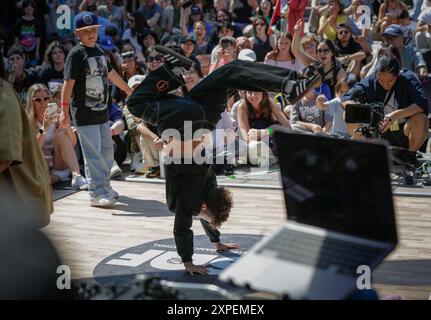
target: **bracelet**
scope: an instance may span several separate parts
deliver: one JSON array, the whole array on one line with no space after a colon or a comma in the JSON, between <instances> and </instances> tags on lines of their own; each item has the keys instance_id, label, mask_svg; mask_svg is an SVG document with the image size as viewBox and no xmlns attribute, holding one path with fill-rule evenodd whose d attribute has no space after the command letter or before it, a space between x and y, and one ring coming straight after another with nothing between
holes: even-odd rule
<instances>
[{"instance_id":1,"label":"bracelet","mask_svg":"<svg viewBox=\"0 0 431 320\"><path fill-rule=\"evenodd\" d=\"M70 102L61 102L60 105L62 107L67 106L65 107L70 106Z\"/></svg>"}]
</instances>

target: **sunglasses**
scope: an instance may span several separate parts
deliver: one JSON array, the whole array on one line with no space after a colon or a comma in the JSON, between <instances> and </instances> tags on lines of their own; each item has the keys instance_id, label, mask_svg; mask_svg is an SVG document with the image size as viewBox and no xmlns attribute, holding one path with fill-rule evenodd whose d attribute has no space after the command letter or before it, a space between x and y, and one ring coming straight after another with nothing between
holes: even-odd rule
<instances>
[{"instance_id":1,"label":"sunglasses","mask_svg":"<svg viewBox=\"0 0 431 320\"><path fill-rule=\"evenodd\" d=\"M188 70L190 71L186 71L181 74L184 76L190 76L198 73L196 72L198 71L192 70Z\"/></svg>"},{"instance_id":2,"label":"sunglasses","mask_svg":"<svg viewBox=\"0 0 431 320\"><path fill-rule=\"evenodd\" d=\"M34 101L38 103L41 103L43 99L44 102L48 102L50 100L50 96L48 96L41 98L39 97L33 98L33 102Z\"/></svg>"},{"instance_id":3,"label":"sunglasses","mask_svg":"<svg viewBox=\"0 0 431 320\"><path fill-rule=\"evenodd\" d=\"M326 54L330 52L330 49L326 48L327 49L317 49L317 53L322 54Z\"/></svg>"},{"instance_id":4,"label":"sunglasses","mask_svg":"<svg viewBox=\"0 0 431 320\"><path fill-rule=\"evenodd\" d=\"M265 24L263 23L255 23L254 26L265 26Z\"/></svg>"},{"instance_id":5,"label":"sunglasses","mask_svg":"<svg viewBox=\"0 0 431 320\"><path fill-rule=\"evenodd\" d=\"M158 62L162 62L163 60L163 56L161 55L155 55L157 56L152 56L147 58L147 62L151 62L155 61Z\"/></svg>"}]
</instances>

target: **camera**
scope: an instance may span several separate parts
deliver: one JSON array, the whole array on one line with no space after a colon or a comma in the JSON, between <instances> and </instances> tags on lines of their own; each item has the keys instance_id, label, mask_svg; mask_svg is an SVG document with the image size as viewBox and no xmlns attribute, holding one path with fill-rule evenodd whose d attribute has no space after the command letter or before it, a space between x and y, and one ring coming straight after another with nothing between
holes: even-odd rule
<instances>
[{"instance_id":1,"label":"camera","mask_svg":"<svg viewBox=\"0 0 431 320\"><path fill-rule=\"evenodd\" d=\"M384 103L361 104L357 104L350 104L346 105L345 112L345 122L352 124L361 124L361 132L367 137L371 137L378 138L382 135L378 128L384 117Z\"/></svg>"}]
</instances>

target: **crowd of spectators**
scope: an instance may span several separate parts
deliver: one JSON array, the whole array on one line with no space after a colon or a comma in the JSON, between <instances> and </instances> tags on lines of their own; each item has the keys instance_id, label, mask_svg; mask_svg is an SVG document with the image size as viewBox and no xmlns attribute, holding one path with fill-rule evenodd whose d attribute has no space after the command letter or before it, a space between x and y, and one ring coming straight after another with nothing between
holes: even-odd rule
<instances>
[{"instance_id":1,"label":"crowd of spectators","mask_svg":"<svg viewBox=\"0 0 431 320\"><path fill-rule=\"evenodd\" d=\"M80 144L73 126L68 130L58 127L58 114L50 109L52 103L60 104L66 57L79 40L74 36L73 23L60 29L58 22L64 13L59 7L66 5L70 10L72 20L79 12L88 11L96 14L100 25L98 43L103 47L108 63L132 89L163 62L163 56L153 48L157 44L169 46L195 61L194 67L182 74L186 84L175 94L184 95L203 78L216 69L236 59L249 60L295 70L300 73L307 67L319 62L323 69L323 80L294 105L289 105L282 96L266 92L237 92L229 101L219 127L228 130L233 142L251 149L262 148L263 141L267 141L272 161L276 161L274 145L269 137L274 126L281 126L312 134L330 134L349 138L354 133L344 121L342 98L356 83L379 71L378 56L384 54L391 54L397 57L401 69L406 69L415 74L424 86L429 85L429 72L431 53L431 1L371 0L301 0L210 0L179 1L175 0L9 0L1 2L3 7L0 13L0 54L4 70L4 80L11 84L28 116L50 171L52 184L72 178L72 186L84 190L87 186L82 167L83 160ZM127 108L127 94L110 81L108 102L114 157L111 178L121 174L126 158L131 158L130 170L152 179L160 175L160 152L164 145L155 133L155 129L131 115ZM219 173L231 174L233 166L228 165L220 167ZM369 26L364 23L363 14L366 10L371 13ZM260 165L259 158L254 164Z\"/></svg>"}]
</instances>

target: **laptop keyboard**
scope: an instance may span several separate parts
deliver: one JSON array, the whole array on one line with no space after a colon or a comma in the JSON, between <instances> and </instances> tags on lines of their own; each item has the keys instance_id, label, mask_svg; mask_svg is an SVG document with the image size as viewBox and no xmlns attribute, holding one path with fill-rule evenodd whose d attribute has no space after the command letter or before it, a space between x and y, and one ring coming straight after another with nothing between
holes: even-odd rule
<instances>
[{"instance_id":1,"label":"laptop keyboard","mask_svg":"<svg viewBox=\"0 0 431 320\"><path fill-rule=\"evenodd\" d=\"M361 244L306 233L289 229L283 229L272 239L261 248L257 253L281 259L312 266L322 269L336 268L338 273L349 275L356 275L357 267L361 265L368 265L384 252L384 249L377 248Z\"/></svg>"}]
</instances>

